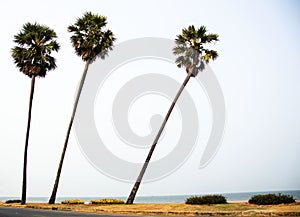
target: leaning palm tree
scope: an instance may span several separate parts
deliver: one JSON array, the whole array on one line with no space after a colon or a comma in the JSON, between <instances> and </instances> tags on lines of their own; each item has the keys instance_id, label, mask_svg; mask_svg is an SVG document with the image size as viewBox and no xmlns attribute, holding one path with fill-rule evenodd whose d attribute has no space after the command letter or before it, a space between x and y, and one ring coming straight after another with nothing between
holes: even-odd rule
<instances>
[{"instance_id":1,"label":"leaning palm tree","mask_svg":"<svg viewBox=\"0 0 300 217\"><path fill-rule=\"evenodd\" d=\"M51 51L59 51L59 45L55 39L57 36L55 32L51 28L50 30L47 26L36 24L27 23L23 25L22 30L18 34L14 36L14 42L18 44L12 50L12 56L16 65L19 69L23 73L31 78L31 89L30 93L29 106L27 128L25 143L23 173L22 193L21 204L25 204L26 202L27 172L27 154L29 138L31 118L31 113L35 82L35 77L45 77L47 72L56 68L55 59L51 55Z\"/></svg>"},{"instance_id":2,"label":"leaning palm tree","mask_svg":"<svg viewBox=\"0 0 300 217\"><path fill-rule=\"evenodd\" d=\"M187 74L185 79L173 101L170 107L149 151L148 155L137 179L127 200L126 204L132 204L134 200L139 187L145 172L149 163L155 148L162 133L172 111L178 99L186 85L191 77L195 77L199 72L204 70L205 66L211 59L214 60L218 57L218 53L214 50L210 50L204 47L207 44L218 41L218 34L211 34L207 33L205 26L201 26L198 30L192 25L187 28L182 30L182 34L177 36L175 40L176 45L173 49L173 53L178 56L175 61L178 67L185 67Z\"/></svg>"},{"instance_id":3,"label":"leaning palm tree","mask_svg":"<svg viewBox=\"0 0 300 217\"><path fill-rule=\"evenodd\" d=\"M89 65L92 62L99 56L102 60L108 55L108 51L112 50L113 44L115 40L114 36L111 30L107 29L107 30L102 29L107 25L106 17L90 13L92 12L85 12L82 18L78 18L74 25L70 25L68 28L69 33L70 32L74 34L71 37L71 43L75 49L75 53L80 56L85 63L85 66L76 97L74 104L73 109L66 136L56 177L55 182L51 196L49 200L49 204L55 203L56 196L60 177L69 137L75 115L80 96L87 73Z\"/></svg>"}]
</instances>

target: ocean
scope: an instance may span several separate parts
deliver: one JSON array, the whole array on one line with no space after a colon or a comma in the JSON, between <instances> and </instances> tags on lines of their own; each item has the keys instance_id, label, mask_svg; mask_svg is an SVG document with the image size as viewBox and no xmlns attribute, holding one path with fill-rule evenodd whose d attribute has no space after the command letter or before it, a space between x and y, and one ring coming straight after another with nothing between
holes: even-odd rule
<instances>
[{"instance_id":1,"label":"ocean","mask_svg":"<svg viewBox=\"0 0 300 217\"><path fill-rule=\"evenodd\" d=\"M294 190L292 191L277 191L255 192L250 192L228 193L213 193L216 194L220 194L226 197L228 202L237 201L248 201L253 195L262 194L268 194L270 193L275 194L279 194L277 193L292 195L296 200L300 200L300 190ZM187 198L191 196L201 195L205 195L203 194L196 194L194 195L180 195L158 196L137 196L135 200L135 203L184 203L186 199ZM91 200L99 199L104 198L108 198L121 199L125 201L126 201L127 197L79 197L73 196L75 197L57 197L56 203L57 202L58 203L64 200L73 199L79 199L85 201L85 203L87 203ZM28 197L26 202L48 202L49 197ZM11 199L20 199L17 197L0 197L0 201L5 201Z\"/></svg>"}]
</instances>

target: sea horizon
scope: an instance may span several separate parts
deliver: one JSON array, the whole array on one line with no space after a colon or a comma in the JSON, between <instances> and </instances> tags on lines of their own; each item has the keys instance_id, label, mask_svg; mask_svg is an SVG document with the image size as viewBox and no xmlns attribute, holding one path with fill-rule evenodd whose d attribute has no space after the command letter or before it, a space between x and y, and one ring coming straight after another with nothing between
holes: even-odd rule
<instances>
[{"instance_id":1,"label":"sea horizon","mask_svg":"<svg viewBox=\"0 0 300 217\"><path fill-rule=\"evenodd\" d=\"M171 195L160 195L154 196L156 195L150 196L151 195L143 196L137 196L134 203L184 203L187 198L193 196L206 195L210 195L214 194L221 195L225 196L228 202L241 201L248 201L253 195L262 194L287 194L293 196L295 200L300 200L300 190L285 190L281 191L265 191L243 192L221 193L205 193L193 194ZM109 198L120 199L126 201L127 196L59 196L56 200L57 204L64 200L74 199L78 199L83 200L85 203L89 203L90 200L105 198ZM27 202L42 202L40 203L48 202L49 197L39 196L27 196ZM0 201L4 202L8 200L15 199L19 199L19 196L0 196Z\"/></svg>"}]
</instances>

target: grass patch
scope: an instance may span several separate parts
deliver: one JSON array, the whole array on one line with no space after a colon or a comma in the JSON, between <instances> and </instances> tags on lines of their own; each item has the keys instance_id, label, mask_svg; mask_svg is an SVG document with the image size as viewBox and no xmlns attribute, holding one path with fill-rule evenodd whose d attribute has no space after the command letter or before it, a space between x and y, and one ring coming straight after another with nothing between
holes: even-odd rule
<instances>
[{"instance_id":1,"label":"grass patch","mask_svg":"<svg viewBox=\"0 0 300 217\"><path fill-rule=\"evenodd\" d=\"M101 204L97 205L85 204L72 205L68 204L57 204L53 205L45 203L28 203L25 207L19 204L8 204L0 202L0 206L9 207L25 208L44 209L51 210L80 212L110 214L130 215L163 216L215 216L213 215L222 216L262 216L266 215L271 216L300 216L300 201L292 204L268 205L262 206L248 203L246 202L238 202L234 203L230 202L226 204L204 205L190 205L182 203L170 204L134 204L129 206L125 204L113 204L109 205Z\"/></svg>"}]
</instances>

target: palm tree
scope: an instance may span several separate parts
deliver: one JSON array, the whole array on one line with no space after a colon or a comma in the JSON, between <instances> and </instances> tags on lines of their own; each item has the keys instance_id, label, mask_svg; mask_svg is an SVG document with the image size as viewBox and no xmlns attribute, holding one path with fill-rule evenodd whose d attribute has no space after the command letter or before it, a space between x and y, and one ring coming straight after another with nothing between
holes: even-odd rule
<instances>
[{"instance_id":1,"label":"palm tree","mask_svg":"<svg viewBox=\"0 0 300 217\"><path fill-rule=\"evenodd\" d=\"M25 204L26 202L27 172L27 153L28 147L31 117L32 104L34 91L35 81L35 77L45 77L47 72L56 68L55 59L51 55L51 51L58 51L60 46L55 39L57 36L55 32L51 28L50 30L47 26L36 24L27 23L23 25L22 30L18 34L14 36L14 42L18 44L12 50L12 56L16 65L19 69L23 73L31 78L31 89L30 93L29 106L27 128L25 143L23 173L22 193L21 204Z\"/></svg>"},{"instance_id":2,"label":"palm tree","mask_svg":"<svg viewBox=\"0 0 300 217\"><path fill-rule=\"evenodd\" d=\"M75 115L80 96L88 69L90 63L94 61L99 56L102 60L108 55L108 51L112 50L114 40L116 40L111 30L103 30L107 23L106 21L106 17L90 13L92 12L85 12L82 18L78 18L74 25L70 25L68 28L69 33L70 32L74 34L71 37L71 43L75 49L75 53L82 58L85 63L85 66L77 94L74 104L73 109L66 136L56 177L55 182L51 196L49 200L49 204L54 204L55 202L61 172L66 151L69 137Z\"/></svg>"},{"instance_id":3,"label":"palm tree","mask_svg":"<svg viewBox=\"0 0 300 217\"><path fill-rule=\"evenodd\" d=\"M197 29L192 25L187 28L182 30L182 34L177 36L175 40L176 45L173 49L173 53L178 56L175 61L178 67L185 67L187 75L172 103L158 132L158 133L149 151L148 155L137 179L127 200L126 204L132 204L134 200L139 187L145 172L149 163L155 148L167 122L170 115L178 99L186 85L191 77L195 77L199 72L204 70L205 66L211 59L214 60L218 57L218 52L204 48L204 45L214 42L218 41L218 34L211 34L207 33L206 27L202 26Z\"/></svg>"}]
</instances>

